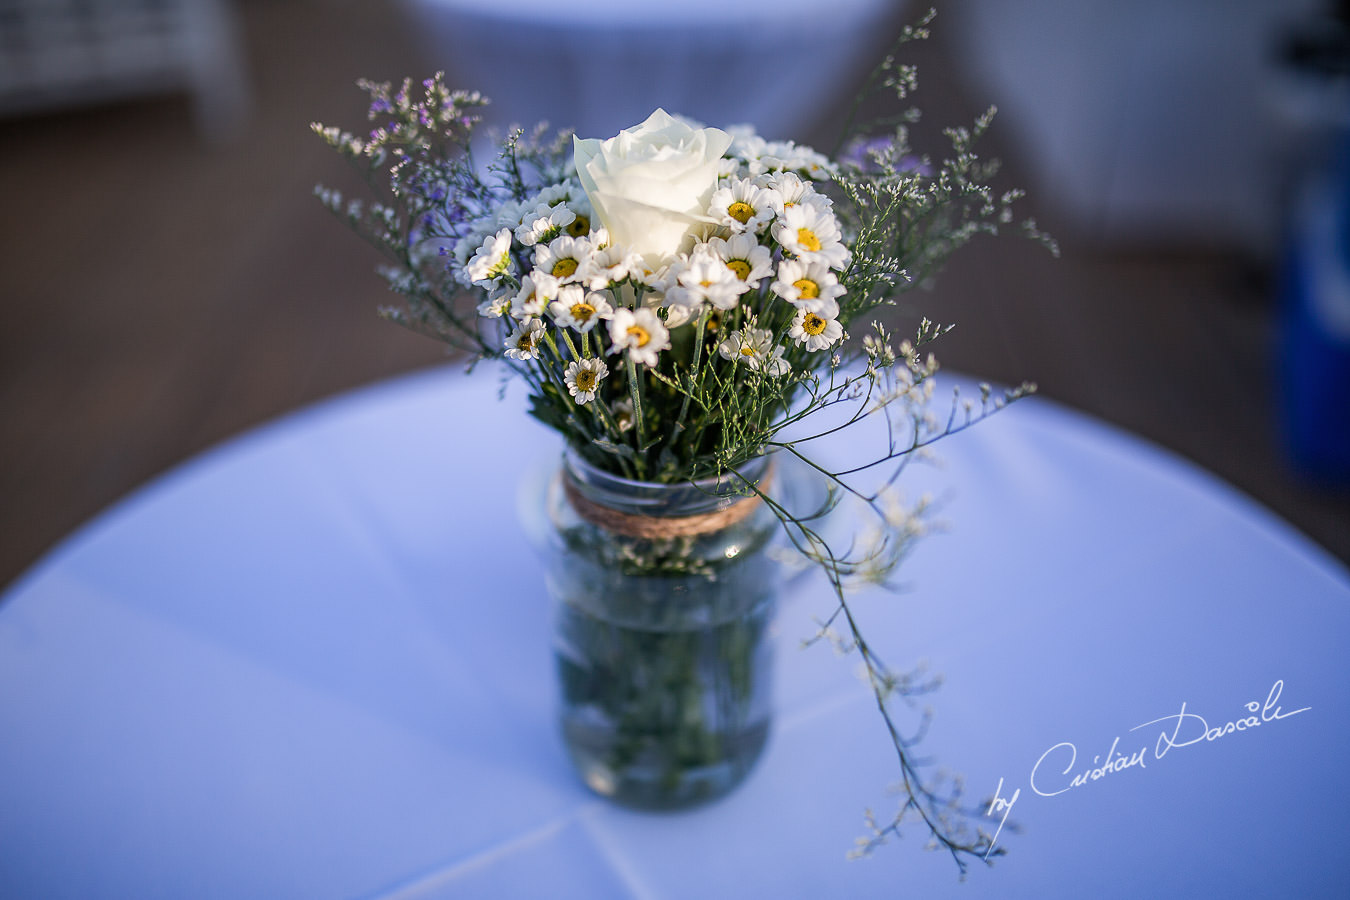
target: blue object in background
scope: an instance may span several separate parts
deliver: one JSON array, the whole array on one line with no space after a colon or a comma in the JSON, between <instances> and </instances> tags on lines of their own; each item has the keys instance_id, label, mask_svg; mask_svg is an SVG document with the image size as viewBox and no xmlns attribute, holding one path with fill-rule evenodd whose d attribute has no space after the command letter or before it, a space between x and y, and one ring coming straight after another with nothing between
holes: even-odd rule
<instances>
[{"instance_id":1,"label":"blue object in background","mask_svg":"<svg viewBox=\"0 0 1350 900\"><path fill-rule=\"evenodd\" d=\"M1301 473L1315 480L1350 486L1350 142L1346 143L1335 175L1310 186L1296 209L1283 273L1284 311L1283 376L1287 443L1292 462Z\"/></svg>"}]
</instances>

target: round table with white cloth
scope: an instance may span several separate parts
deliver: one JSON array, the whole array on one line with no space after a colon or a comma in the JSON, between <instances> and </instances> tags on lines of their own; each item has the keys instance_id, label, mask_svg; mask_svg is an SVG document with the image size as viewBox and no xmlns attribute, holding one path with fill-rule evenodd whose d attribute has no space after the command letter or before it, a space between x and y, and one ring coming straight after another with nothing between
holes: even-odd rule
<instances>
[{"instance_id":1,"label":"round table with white cloth","mask_svg":"<svg viewBox=\"0 0 1350 900\"><path fill-rule=\"evenodd\" d=\"M865 860L845 860L870 806L884 820L895 807L896 760L855 658L800 644L831 606L823 579L811 573L791 582L777 622L776 721L764 757L738 791L702 809L660 814L622 810L588 793L569 768L555 724L550 612L540 568L516 515L519 485L559 453L560 441L527 417L518 385L499 403L494 375L443 369L403 378L326 402L244 435L156 480L70 537L0 597L0 897L618 897L1348 897L1343 805L1350 782L1341 754L1350 725L1350 581L1344 569L1280 521L1205 473L1139 441L1036 398L939 444L943 466L915 468L907 490L938 496L946 529L925 539L905 564L902 593L862 593L853 601L878 652L897 668L922 659L943 679L920 755L964 776L971 799L1000 797L1012 812L997 841L1009 853L988 869L976 861L965 884L916 823ZM859 452L852 438L821 444L826 456ZM997 830L1003 806L984 822Z\"/></svg>"}]
</instances>

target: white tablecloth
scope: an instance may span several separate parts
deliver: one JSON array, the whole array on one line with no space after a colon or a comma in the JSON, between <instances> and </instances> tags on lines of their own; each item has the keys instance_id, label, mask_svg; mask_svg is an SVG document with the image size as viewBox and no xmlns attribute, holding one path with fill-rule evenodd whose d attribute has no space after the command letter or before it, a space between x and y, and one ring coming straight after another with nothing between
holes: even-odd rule
<instances>
[{"instance_id":1,"label":"white tablecloth","mask_svg":"<svg viewBox=\"0 0 1350 900\"><path fill-rule=\"evenodd\" d=\"M71 537L0 599L0 897L75 897L1148 897L1347 896L1342 804L1350 783L1342 758L1350 712L1344 657L1350 638L1350 579L1335 563L1274 518L1206 475L1158 451L1041 400L1031 400L942 445L945 468L916 470L915 486L940 492L950 529L925 541L907 564L908 592L858 598L874 643L894 665L925 657L945 677L924 751L966 777L972 797L1020 794L999 843L1010 855L958 885L950 858L924 850L919 826L864 861L845 862L866 806L889 811L895 762L854 660L797 646L830 599L813 576L794 584L779 620L777 724L762 762L738 792L708 807L676 814L630 813L590 796L573 776L554 728L549 612L538 565L515 520L517 482L558 443L523 414L518 388L498 408L494 378L438 370L342 397L241 437L151 484ZM1200 716L1213 727L1259 712L1278 683L1283 718L1186 747ZM1065 787L1119 738L1114 759L1141 753L1146 762L1053 795ZM1158 735L1181 724L1175 747L1158 759Z\"/></svg>"}]
</instances>

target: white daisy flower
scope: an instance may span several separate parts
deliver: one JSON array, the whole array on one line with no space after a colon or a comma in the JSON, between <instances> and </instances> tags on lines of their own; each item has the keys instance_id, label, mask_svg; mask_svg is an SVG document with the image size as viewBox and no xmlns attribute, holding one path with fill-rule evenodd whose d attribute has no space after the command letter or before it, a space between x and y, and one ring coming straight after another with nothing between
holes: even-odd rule
<instances>
[{"instance_id":1,"label":"white daisy flower","mask_svg":"<svg viewBox=\"0 0 1350 900\"><path fill-rule=\"evenodd\" d=\"M540 204L551 207L563 204L576 217L563 228L563 234L573 237L584 237L589 234L594 217L591 205L579 182L573 179L569 179L563 182L545 187L527 201L532 209Z\"/></svg>"},{"instance_id":2,"label":"white daisy flower","mask_svg":"<svg viewBox=\"0 0 1350 900\"><path fill-rule=\"evenodd\" d=\"M504 228L483 242L465 268L466 276L472 283L482 285L489 283L512 270L513 264L509 253L512 234L510 229Z\"/></svg>"},{"instance_id":3,"label":"white daisy flower","mask_svg":"<svg viewBox=\"0 0 1350 900\"><path fill-rule=\"evenodd\" d=\"M499 318L510 313L516 293L509 287L501 287L492 291L485 300L477 304L477 311L480 316L491 318Z\"/></svg>"},{"instance_id":4,"label":"white daisy flower","mask_svg":"<svg viewBox=\"0 0 1350 900\"><path fill-rule=\"evenodd\" d=\"M568 283L578 280L578 271L595 250L592 244L587 238L576 238L569 236L560 236L551 241L547 245L539 244L535 247L535 267L556 278L563 283Z\"/></svg>"},{"instance_id":5,"label":"white daisy flower","mask_svg":"<svg viewBox=\"0 0 1350 900\"><path fill-rule=\"evenodd\" d=\"M543 321L537 318L522 320L516 328L504 341L505 355L509 358L523 361L539 359L545 328Z\"/></svg>"},{"instance_id":6,"label":"white daisy flower","mask_svg":"<svg viewBox=\"0 0 1350 900\"><path fill-rule=\"evenodd\" d=\"M511 314L517 318L530 318L542 316L543 312L557 295L561 287L557 278L536 269L522 279L520 288L513 298L510 309Z\"/></svg>"},{"instance_id":7,"label":"white daisy flower","mask_svg":"<svg viewBox=\"0 0 1350 900\"><path fill-rule=\"evenodd\" d=\"M608 292L588 292L580 285L565 285L559 290L558 299L550 303L549 310L558 326L572 328L581 333L590 332L600 320L608 318L614 312Z\"/></svg>"},{"instance_id":8,"label":"white daisy flower","mask_svg":"<svg viewBox=\"0 0 1350 900\"><path fill-rule=\"evenodd\" d=\"M583 263L577 274L578 281L588 285L591 290L600 290L613 283L622 281L628 277L631 271L641 268L643 264L641 257L618 246L607 246L591 254Z\"/></svg>"},{"instance_id":9,"label":"white daisy flower","mask_svg":"<svg viewBox=\"0 0 1350 900\"><path fill-rule=\"evenodd\" d=\"M843 331L841 324L837 321L838 307L834 301L829 301L822 309L815 311L799 308L789 331L789 337L813 352L827 348L842 339Z\"/></svg>"},{"instance_id":10,"label":"white daisy flower","mask_svg":"<svg viewBox=\"0 0 1350 900\"><path fill-rule=\"evenodd\" d=\"M836 275L825 264L797 259L784 259L779 263L776 280L771 284L771 291L800 309L818 311L845 294L847 289L840 283Z\"/></svg>"},{"instance_id":11,"label":"white daisy flower","mask_svg":"<svg viewBox=\"0 0 1350 900\"><path fill-rule=\"evenodd\" d=\"M731 332L719 343L718 352L723 358L747 365L752 370L775 376L786 374L791 368L783 357L783 347L774 345L772 330L751 328Z\"/></svg>"},{"instance_id":12,"label":"white daisy flower","mask_svg":"<svg viewBox=\"0 0 1350 900\"><path fill-rule=\"evenodd\" d=\"M656 366L659 352L670 347L669 332L653 309L644 307L637 310L620 309L613 313L608 326L612 345L611 354L626 350L635 363L648 366Z\"/></svg>"},{"instance_id":13,"label":"white daisy flower","mask_svg":"<svg viewBox=\"0 0 1350 900\"><path fill-rule=\"evenodd\" d=\"M721 226L727 228L734 234L744 232L756 233L762 230L774 216L776 212L771 191L749 179L736 178L715 190L710 199L707 213Z\"/></svg>"},{"instance_id":14,"label":"white daisy flower","mask_svg":"<svg viewBox=\"0 0 1350 900\"><path fill-rule=\"evenodd\" d=\"M766 329L747 328L730 332L719 344L718 351L722 358L737 362L753 360L767 353L773 342L772 332Z\"/></svg>"},{"instance_id":15,"label":"white daisy flower","mask_svg":"<svg viewBox=\"0 0 1350 900\"><path fill-rule=\"evenodd\" d=\"M668 264L655 269L651 268L639 257L639 261L635 267L630 268L629 277L632 281L649 291L660 294L665 292L674 282L674 275L672 271L672 265Z\"/></svg>"},{"instance_id":16,"label":"white daisy flower","mask_svg":"<svg viewBox=\"0 0 1350 900\"><path fill-rule=\"evenodd\" d=\"M759 155L759 162L769 171L797 171L806 173L810 178L817 180L827 180L836 172L836 168L827 157L811 148L798 145L791 141L777 141L766 144Z\"/></svg>"},{"instance_id":17,"label":"white daisy flower","mask_svg":"<svg viewBox=\"0 0 1350 900\"><path fill-rule=\"evenodd\" d=\"M771 192L771 198L775 205L775 213L781 216L786 208L799 205L815 206L832 212L832 200L827 196L817 191L809 181L804 180L794 172L774 172L758 177L755 182Z\"/></svg>"},{"instance_id":18,"label":"white daisy flower","mask_svg":"<svg viewBox=\"0 0 1350 900\"><path fill-rule=\"evenodd\" d=\"M579 405L594 400L600 383L609 373L608 365L600 358L590 358L570 362L564 371L564 380L569 392Z\"/></svg>"},{"instance_id":19,"label":"white daisy flower","mask_svg":"<svg viewBox=\"0 0 1350 900\"><path fill-rule=\"evenodd\" d=\"M719 309L731 309L738 305L740 296L750 289L749 285L739 279L727 263L711 252L695 252L688 262L677 270L673 267L676 283L665 291L668 304L689 307L699 307L705 301Z\"/></svg>"},{"instance_id":20,"label":"white daisy flower","mask_svg":"<svg viewBox=\"0 0 1350 900\"><path fill-rule=\"evenodd\" d=\"M842 240L842 236L836 218L828 211L805 205L794 205L786 208L772 227L773 238L788 252L808 262L821 262L832 268L841 269L847 266L850 255Z\"/></svg>"},{"instance_id":21,"label":"white daisy flower","mask_svg":"<svg viewBox=\"0 0 1350 900\"><path fill-rule=\"evenodd\" d=\"M563 234L565 228L575 220L576 214L561 203L549 206L539 203L533 211L525 216L520 226L514 230L515 239L525 246L534 246L541 242L546 243Z\"/></svg>"},{"instance_id":22,"label":"white daisy flower","mask_svg":"<svg viewBox=\"0 0 1350 900\"><path fill-rule=\"evenodd\" d=\"M773 275L772 255L768 248L760 244L752 233L735 234L729 239L711 238L706 245L707 251L717 256L739 280L751 288L757 287L761 279Z\"/></svg>"}]
</instances>

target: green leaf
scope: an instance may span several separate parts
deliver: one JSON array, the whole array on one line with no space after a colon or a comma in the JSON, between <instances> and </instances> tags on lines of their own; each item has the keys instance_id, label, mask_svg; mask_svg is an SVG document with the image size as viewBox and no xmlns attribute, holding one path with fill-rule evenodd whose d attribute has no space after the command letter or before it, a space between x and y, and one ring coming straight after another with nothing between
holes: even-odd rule
<instances>
[{"instance_id":1,"label":"green leaf","mask_svg":"<svg viewBox=\"0 0 1350 900\"><path fill-rule=\"evenodd\" d=\"M622 458L631 460L635 458L635 452L632 446L624 444L618 444L602 439L598 438L591 441L593 446L605 452L618 456Z\"/></svg>"}]
</instances>

